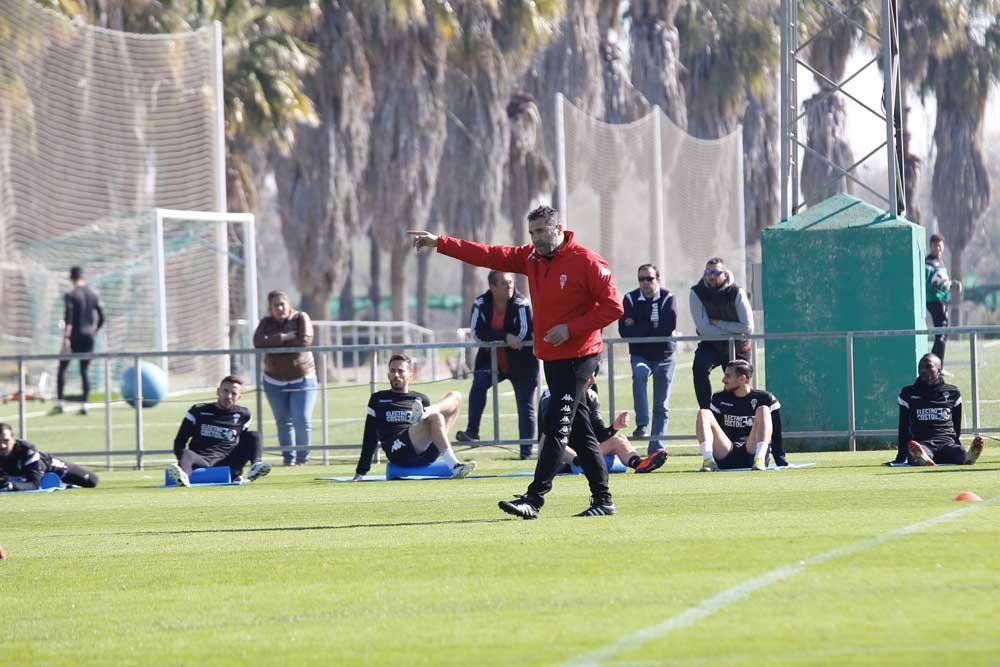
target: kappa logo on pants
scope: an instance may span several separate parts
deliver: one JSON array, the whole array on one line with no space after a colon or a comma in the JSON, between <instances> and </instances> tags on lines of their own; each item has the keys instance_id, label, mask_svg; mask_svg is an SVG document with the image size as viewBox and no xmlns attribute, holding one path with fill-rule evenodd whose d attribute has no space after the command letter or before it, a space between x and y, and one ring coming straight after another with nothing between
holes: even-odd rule
<instances>
[{"instance_id":1,"label":"kappa logo on pants","mask_svg":"<svg viewBox=\"0 0 1000 667\"><path fill-rule=\"evenodd\" d=\"M573 396L567 393L566 395L565 393L561 400L565 402L571 402L574 400Z\"/></svg>"},{"instance_id":2,"label":"kappa logo on pants","mask_svg":"<svg viewBox=\"0 0 1000 667\"><path fill-rule=\"evenodd\" d=\"M571 408L568 406L564 406L560 409L564 413L568 413L572 412Z\"/></svg>"},{"instance_id":3,"label":"kappa logo on pants","mask_svg":"<svg viewBox=\"0 0 1000 667\"><path fill-rule=\"evenodd\" d=\"M559 433L564 435L569 433L570 430L568 426L564 426L559 429Z\"/></svg>"},{"instance_id":4,"label":"kappa logo on pants","mask_svg":"<svg viewBox=\"0 0 1000 667\"><path fill-rule=\"evenodd\" d=\"M560 423L565 424L571 423L570 422L570 418L567 416L563 416L560 421Z\"/></svg>"},{"instance_id":5,"label":"kappa logo on pants","mask_svg":"<svg viewBox=\"0 0 1000 667\"><path fill-rule=\"evenodd\" d=\"M405 443L398 439L393 442L391 449L394 452L405 447Z\"/></svg>"}]
</instances>

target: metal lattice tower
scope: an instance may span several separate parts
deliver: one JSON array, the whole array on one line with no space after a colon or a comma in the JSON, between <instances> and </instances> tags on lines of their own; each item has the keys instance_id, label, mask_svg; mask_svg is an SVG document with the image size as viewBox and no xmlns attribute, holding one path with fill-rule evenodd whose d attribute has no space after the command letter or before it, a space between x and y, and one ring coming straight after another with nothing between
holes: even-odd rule
<instances>
[{"instance_id":1,"label":"metal lattice tower","mask_svg":"<svg viewBox=\"0 0 1000 667\"><path fill-rule=\"evenodd\" d=\"M831 0L781 0L780 118L781 148L781 220L787 220L803 207L799 186L800 163L798 158L799 148L822 161L838 174L825 186L845 177L873 196L873 204L882 207L894 217L905 215L905 199L902 130L902 91L898 59L899 51L896 0L854 0L851 9L876 1L880 6L879 34L874 34L835 6ZM831 93L845 96L885 123L885 141L869 149L862 158L849 165L838 165L800 140L799 124L805 114L798 100L798 71L801 66L831 85ZM878 45L879 53L859 68L845 73L843 80L834 82L810 66L800 55L814 40L840 20L849 22ZM883 77L882 111L873 108L846 90L845 86L866 69L878 63L881 58ZM806 1L819 3L829 8L834 17L800 44L799 5ZM855 173L863 163L878 155L885 155L888 197L874 190L860 180Z\"/></svg>"}]
</instances>

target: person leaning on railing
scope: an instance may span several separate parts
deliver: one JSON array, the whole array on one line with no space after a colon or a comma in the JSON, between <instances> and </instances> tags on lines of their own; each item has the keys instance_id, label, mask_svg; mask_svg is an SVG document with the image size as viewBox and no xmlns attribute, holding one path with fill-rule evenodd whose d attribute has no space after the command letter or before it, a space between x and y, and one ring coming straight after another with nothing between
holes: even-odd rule
<instances>
[{"instance_id":1,"label":"person leaning on railing","mask_svg":"<svg viewBox=\"0 0 1000 667\"><path fill-rule=\"evenodd\" d=\"M311 439L311 417L317 396L317 382L314 359L310 350L288 353L269 353L264 356L263 388L276 421L278 437L285 465L304 465L308 462ZM269 315L261 319L254 334L254 346L258 348L310 347L315 333L308 313L292 309L287 294L276 290L268 293Z\"/></svg>"}]
</instances>

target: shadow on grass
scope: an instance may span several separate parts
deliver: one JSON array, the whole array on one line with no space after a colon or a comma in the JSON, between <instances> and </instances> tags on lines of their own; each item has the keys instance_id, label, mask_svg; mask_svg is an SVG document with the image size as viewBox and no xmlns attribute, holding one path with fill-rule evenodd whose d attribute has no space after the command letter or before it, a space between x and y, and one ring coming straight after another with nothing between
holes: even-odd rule
<instances>
[{"instance_id":1,"label":"shadow on grass","mask_svg":"<svg viewBox=\"0 0 1000 667\"><path fill-rule=\"evenodd\" d=\"M449 520L402 522L380 523L365 523L338 525L292 526L188 529L153 531L135 531L111 533L113 535L146 536L242 533L280 532L319 531L365 528L391 528L473 524L487 524L511 521L511 518L496 518L494 519L471 519Z\"/></svg>"},{"instance_id":2,"label":"shadow on grass","mask_svg":"<svg viewBox=\"0 0 1000 667\"><path fill-rule=\"evenodd\" d=\"M995 467L958 465L945 465L941 466L913 466L902 469L892 469L896 472L884 471L879 475L921 474L933 474L954 473L959 472L963 473L982 472L997 472L1000 468Z\"/></svg>"}]
</instances>

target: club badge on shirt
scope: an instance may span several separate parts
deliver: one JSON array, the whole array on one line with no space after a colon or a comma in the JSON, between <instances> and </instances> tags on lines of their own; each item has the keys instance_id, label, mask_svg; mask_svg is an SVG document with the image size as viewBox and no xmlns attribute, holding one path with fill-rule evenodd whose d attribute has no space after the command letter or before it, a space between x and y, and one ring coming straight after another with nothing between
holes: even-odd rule
<instances>
[{"instance_id":1,"label":"club badge on shirt","mask_svg":"<svg viewBox=\"0 0 1000 667\"><path fill-rule=\"evenodd\" d=\"M565 285L569 277L565 274L561 274L559 278L560 284L560 288L563 289L565 288Z\"/></svg>"}]
</instances>

